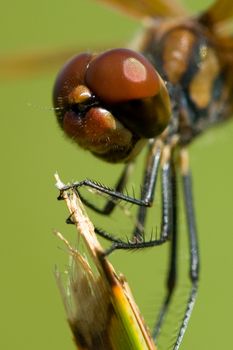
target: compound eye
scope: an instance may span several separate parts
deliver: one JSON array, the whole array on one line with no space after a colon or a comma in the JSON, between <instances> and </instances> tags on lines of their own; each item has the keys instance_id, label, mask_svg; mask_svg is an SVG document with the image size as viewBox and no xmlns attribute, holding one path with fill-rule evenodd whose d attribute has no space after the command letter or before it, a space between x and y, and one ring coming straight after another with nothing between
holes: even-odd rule
<instances>
[{"instance_id":1,"label":"compound eye","mask_svg":"<svg viewBox=\"0 0 233 350\"><path fill-rule=\"evenodd\" d=\"M87 53L83 53L75 56L68 61L63 68L59 74L57 78L54 86L53 97L54 106L58 112L57 114L59 115L59 110L63 110L68 105L69 105L73 97L73 95L77 94L77 87L84 85L85 75L87 67L93 56ZM80 95L82 96L84 95L84 91L81 91Z\"/></svg>"},{"instance_id":2,"label":"compound eye","mask_svg":"<svg viewBox=\"0 0 233 350\"><path fill-rule=\"evenodd\" d=\"M140 99L153 96L157 94L160 88L160 81L157 72L147 59L139 53L126 49L113 49L99 55L94 58L89 64L86 73L85 80L86 84L89 88L98 98L106 103L112 104L124 102L137 99Z\"/></svg>"}]
</instances>

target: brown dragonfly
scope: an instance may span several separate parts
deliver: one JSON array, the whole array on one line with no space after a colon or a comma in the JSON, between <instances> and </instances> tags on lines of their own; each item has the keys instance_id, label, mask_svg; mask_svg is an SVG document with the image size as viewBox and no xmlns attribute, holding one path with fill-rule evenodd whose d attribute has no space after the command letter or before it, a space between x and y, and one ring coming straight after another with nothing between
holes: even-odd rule
<instances>
[{"instance_id":1,"label":"brown dragonfly","mask_svg":"<svg viewBox=\"0 0 233 350\"><path fill-rule=\"evenodd\" d=\"M112 234L96 228L96 233L104 237L112 243L106 254L118 249L142 249L171 242L171 254L166 295L153 331L155 342L159 334L171 301L176 282L177 237L179 230L177 217L179 194L176 186L178 176L182 179L188 229L190 260L190 277L192 284L185 313L173 349L179 348L188 323L197 294L199 271L199 253L192 195L191 174L188 162L187 145L200 134L213 125L226 120L232 116L233 92L233 37L229 35L228 24L233 16L233 5L231 0L218 0L205 12L196 16L190 16L185 9L174 1L125 0L117 1L106 0L105 3L114 5L145 22L145 30L133 48L140 54L127 49L112 50L107 52L93 55L88 52L71 59L59 75L54 91L54 103L59 124L68 136L80 146L88 149L96 156L110 162L122 162L126 164L115 190L87 179L71 185L77 189L83 186L91 187L108 195L110 199L102 210L83 198L85 204L99 213L108 215L113 211L118 199L140 206L136 224L130 242L125 242ZM144 178L142 195L139 199L123 194L130 167L143 147L148 147L148 158ZM159 171L162 177L162 197L163 207L160 237L154 240L148 240L144 229L147 212L152 205ZM130 75L122 75L125 61ZM32 71L35 67L35 61L32 56ZM100 71L102 76L95 80ZM26 70L30 69L30 65L26 64ZM104 70L108 64L110 69ZM103 82L108 82L107 88ZM141 79L146 75L148 79Z\"/></svg>"},{"instance_id":2,"label":"brown dragonfly","mask_svg":"<svg viewBox=\"0 0 233 350\"><path fill-rule=\"evenodd\" d=\"M68 61L59 74L55 84L53 97L58 123L71 140L103 160L112 163L120 162L125 163L124 169L114 189L88 179L65 186L64 190L72 187L78 191L82 187L92 188L110 197L103 209L82 197L83 203L98 213L108 216L114 209L118 200L131 203L139 207L135 226L130 241L125 241L112 234L96 227L95 232L111 242L111 247L105 252L106 256L117 249L132 250L158 246L171 241L170 265L167 280L167 292L153 331L153 336L156 341L168 309L176 283L177 236L179 235L177 202L179 198L177 188L177 178L180 177L182 182L189 241L190 264L189 271L191 286L186 308L173 349L177 350L180 346L196 299L199 275L199 252L192 191L191 172L189 166L187 147L197 136L210 127L231 117L233 104L233 37L229 35L228 24L233 16L233 2L218 0L206 11L196 16L189 16L185 10L174 1L157 0L129 1L111 0L106 2L146 21L146 27L135 48L137 52L127 49L114 49L98 54L85 53L79 54ZM131 165L144 146L148 147L147 159L140 199L124 193ZM153 202L159 172L161 173L162 205L161 226L159 237L155 239L147 239L145 227L147 213Z\"/></svg>"}]
</instances>

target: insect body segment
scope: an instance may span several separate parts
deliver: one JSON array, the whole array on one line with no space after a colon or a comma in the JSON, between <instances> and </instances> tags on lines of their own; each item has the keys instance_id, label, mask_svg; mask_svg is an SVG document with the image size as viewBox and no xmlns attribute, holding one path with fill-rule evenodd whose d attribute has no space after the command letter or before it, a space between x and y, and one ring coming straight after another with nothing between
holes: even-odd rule
<instances>
[{"instance_id":1,"label":"insect body segment","mask_svg":"<svg viewBox=\"0 0 233 350\"><path fill-rule=\"evenodd\" d=\"M229 105L232 93L227 85L227 79L228 72L226 64L222 59L219 53L215 37L210 30L196 21L188 20L177 25L168 21L167 26L158 26L145 37L146 39L142 51L145 55L157 68L160 74L165 81L169 82L171 100L173 105L173 119L171 123L171 132L180 134L180 142L183 144L189 143L194 137L215 123L225 119L229 113L227 106Z\"/></svg>"}]
</instances>

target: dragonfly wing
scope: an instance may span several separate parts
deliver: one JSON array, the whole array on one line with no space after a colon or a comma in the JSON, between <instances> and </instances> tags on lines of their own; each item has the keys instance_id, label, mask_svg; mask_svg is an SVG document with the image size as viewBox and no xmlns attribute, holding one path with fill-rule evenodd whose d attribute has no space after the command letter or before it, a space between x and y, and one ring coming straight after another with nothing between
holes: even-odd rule
<instances>
[{"instance_id":1,"label":"dragonfly wing","mask_svg":"<svg viewBox=\"0 0 233 350\"><path fill-rule=\"evenodd\" d=\"M213 5L208 8L202 15L200 18L200 21L206 23L214 25L220 22L231 20L233 20L233 1L231 0L216 0L213 4Z\"/></svg>"},{"instance_id":2,"label":"dragonfly wing","mask_svg":"<svg viewBox=\"0 0 233 350\"><path fill-rule=\"evenodd\" d=\"M233 37L232 33L233 25L233 0L217 0L199 17L199 21L207 27L212 31L215 37L215 43L217 47L219 55L222 59L222 62L225 62L229 69L233 70Z\"/></svg>"},{"instance_id":3,"label":"dragonfly wing","mask_svg":"<svg viewBox=\"0 0 233 350\"><path fill-rule=\"evenodd\" d=\"M232 67L233 67L233 36L228 36L230 37L219 37L218 40L218 45L220 54L226 54L227 58L228 58L227 60Z\"/></svg>"},{"instance_id":4,"label":"dragonfly wing","mask_svg":"<svg viewBox=\"0 0 233 350\"><path fill-rule=\"evenodd\" d=\"M6 80L26 78L32 77L46 72L55 71L59 69L62 64L71 57L76 54L80 52L88 52L87 46L79 47L74 47L55 50L37 50L29 52L24 53L20 53L1 55L0 60L0 80ZM98 52L114 47L118 46L117 43L107 43L102 45L100 44L92 45L92 51L98 51Z\"/></svg>"},{"instance_id":5,"label":"dragonfly wing","mask_svg":"<svg viewBox=\"0 0 233 350\"><path fill-rule=\"evenodd\" d=\"M157 17L180 17L187 16L187 12L182 5L174 0L98 0L121 10L127 14L129 14L135 17L143 18L148 17L156 18Z\"/></svg>"}]
</instances>

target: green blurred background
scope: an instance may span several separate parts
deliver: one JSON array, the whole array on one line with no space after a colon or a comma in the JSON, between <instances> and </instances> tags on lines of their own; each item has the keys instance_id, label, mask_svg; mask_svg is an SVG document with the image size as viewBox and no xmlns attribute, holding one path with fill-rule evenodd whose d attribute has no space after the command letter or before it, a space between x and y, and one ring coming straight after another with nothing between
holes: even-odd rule
<instances>
[{"instance_id":1,"label":"green blurred background","mask_svg":"<svg viewBox=\"0 0 233 350\"><path fill-rule=\"evenodd\" d=\"M56 227L70 239L75 235L73 228L64 224L67 212L63 203L56 201L57 192L54 186L53 174L57 170L65 182L90 177L110 185L114 184L117 173L122 167L105 164L78 149L64 138L57 125L51 109L51 90L56 72L54 68L50 73L41 73L34 78L8 79L0 81L1 113L1 239L0 263L1 275L0 300L0 349L8 350L51 349L61 350L74 348L61 301L53 274L55 263L64 269L68 259L64 248L51 233ZM232 154L233 144L233 122L209 131L190 147L191 160L194 179L194 190L201 249L201 279L199 296L181 350L229 349L232 341L233 247L233 188L232 184L233 170ZM17 2L4 2L1 7L0 22L1 53L10 55L50 49L56 51L62 48L80 46L89 49L98 42L109 46L109 42L125 44L140 27L138 23L89 0L37 1L21 0ZM119 270L127 275L144 316L150 325L164 293L164 276L166 272L167 247L131 254L114 252L112 260ZM176 334L177 322L181 317L189 284L181 279L187 275L188 256L185 237L180 244L179 262L181 266L180 287L161 336L160 349L167 350ZM140 179L138 175L134 178L133 186L138 188ZM187 2L193 8L198 6L197 1ZM119 220L115 218L111 223L116 229ZM142 155L139 159L139 166L143 162ZM105 228L104 219L99 224ZM199 0L199 8L204 4ZM180 232L185 235L185 229Z\"/></svg>"}]
</instances>

